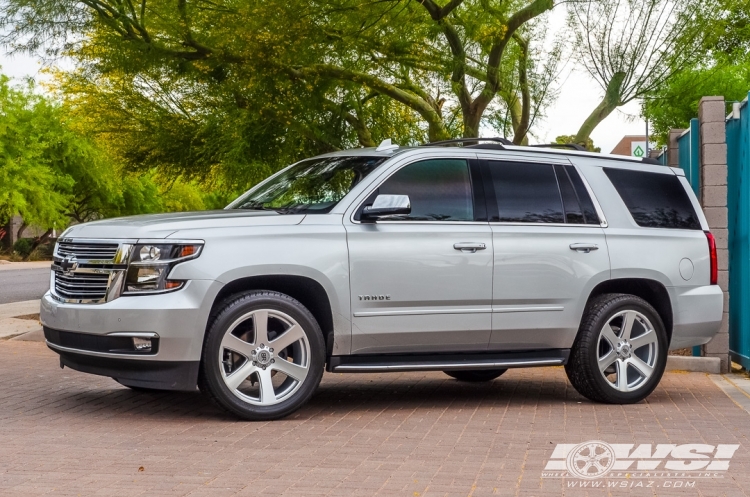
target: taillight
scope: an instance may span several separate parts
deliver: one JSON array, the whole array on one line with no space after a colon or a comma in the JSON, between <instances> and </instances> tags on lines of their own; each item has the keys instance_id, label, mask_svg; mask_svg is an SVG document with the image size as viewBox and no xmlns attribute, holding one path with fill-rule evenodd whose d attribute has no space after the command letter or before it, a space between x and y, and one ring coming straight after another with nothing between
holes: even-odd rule
<instances>
[{"instance_id":1,"label":"taillight","mask_svg":"<svg viewBox=\"0 0 750 497\"><path fill-rule=\"evenodd\" d=\"M707 239L709 248L710 266L710 284L714 285L718 284L718 262L717 255L716 242L714 236L708 231L705 232Z\"/></svg>"}]
</instances>

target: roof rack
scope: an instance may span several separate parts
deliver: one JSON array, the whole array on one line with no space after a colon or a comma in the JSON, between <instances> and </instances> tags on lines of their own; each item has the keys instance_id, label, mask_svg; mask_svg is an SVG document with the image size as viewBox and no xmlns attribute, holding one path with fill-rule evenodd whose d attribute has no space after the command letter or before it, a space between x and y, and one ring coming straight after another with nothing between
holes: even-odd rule
<instances>
[{"instance_id":1,"label":"roof rack","mask_svg":"<svg viewBox=\"0 0 750 497\"><path fill-rule=\"evenodd\" d=\"M494 142L503 145L514 145L511 141L505 138L495 137L489 138L463 138L447 140L432 142L420 145L421 146L439 146L457 144L472 143L476 143L481 141L485 141Z\"/></svg>"},{"instance_id":2,"label":"roof rack","mask_svg":"<svg viewBox=\"0 0 750 497\"><path fill-rule=\"evenodd\" d=\"M641 162L648 164L657 165L664 165L656 159L649 157L642 157Z\"/></svg>"},{"instance_id":3,"label":"roof rack","mask_svg":"<svg viewBox=\"0 0 750 497\"><path fill-rule=\"evenodd\" d=\"M529 145L527 146L538 148L567 148L579 151L588 151L585 147L575 143L551 143L547 144L537 144Z\"/></svg>"}]
</instances>

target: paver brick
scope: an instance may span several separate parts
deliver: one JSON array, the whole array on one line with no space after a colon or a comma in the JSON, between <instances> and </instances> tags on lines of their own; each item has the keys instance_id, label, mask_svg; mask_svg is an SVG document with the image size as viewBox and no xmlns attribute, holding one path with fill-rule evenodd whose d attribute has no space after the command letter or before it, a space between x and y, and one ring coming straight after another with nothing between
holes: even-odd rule
<instances>
[{"instance_id":1,"label":"paver brick","mask_svg":"<svg viewBox=\"0 0 750 497\"><path fill-rule=\"evenodd\" d=\"M159 496L249 496L266 495L313 496L416 496L679 495L747 495L750 485L750 415L727 397L706 375L698 373L669 373L647 401L628 406L593 404L579 395L569 384L561 367L511 371L492 383L464 385L440 373L366 374L354 375L326 374L319 390L308 405L282 422L241 422L214 407L198 393L137 393L107 379L58 368L57 356L38 343L0 341L0 496L66 495ZM740 444L724 479L698 480L693 488L571 488L570 480L542 478L542 472L557 443L580 443L594 438L611 443Z\"/></svg>"}]
</instances>

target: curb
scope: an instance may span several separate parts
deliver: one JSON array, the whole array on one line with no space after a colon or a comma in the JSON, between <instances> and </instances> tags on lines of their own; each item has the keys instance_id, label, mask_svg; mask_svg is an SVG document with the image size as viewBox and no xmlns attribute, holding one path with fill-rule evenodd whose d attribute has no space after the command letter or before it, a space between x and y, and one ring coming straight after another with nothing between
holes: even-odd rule
<instances>
[{"instance_id":1,"label":"curb","mask_svg":"<svg viewBox=\"0 0 750 497\"><path fill-rule=\"evenodd\" d=\"M700 372L716 374L721 374L721 359L717 357L703 357L681 356L668 356L666 371L679 371Z\"/></svg>"}]
</instances>

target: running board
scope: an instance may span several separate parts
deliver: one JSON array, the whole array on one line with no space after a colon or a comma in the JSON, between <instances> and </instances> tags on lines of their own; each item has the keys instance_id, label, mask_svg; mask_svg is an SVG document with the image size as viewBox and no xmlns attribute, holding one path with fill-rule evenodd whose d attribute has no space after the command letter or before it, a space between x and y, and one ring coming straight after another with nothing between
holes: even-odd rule
<instances>
[{"instance_id":1,"label":"running board","mask_svg":"<svg viewBox=\"0 0 750 497\"><path fill-rule=\"evenodd\" d=\"M553 350L486 353L446 354L381 355L366 355L334 356L330 357L327 367L328 372L393 372L497 369L564 365L568 361L570 349L551 349Z\"/></svg>"}]
</instances>

